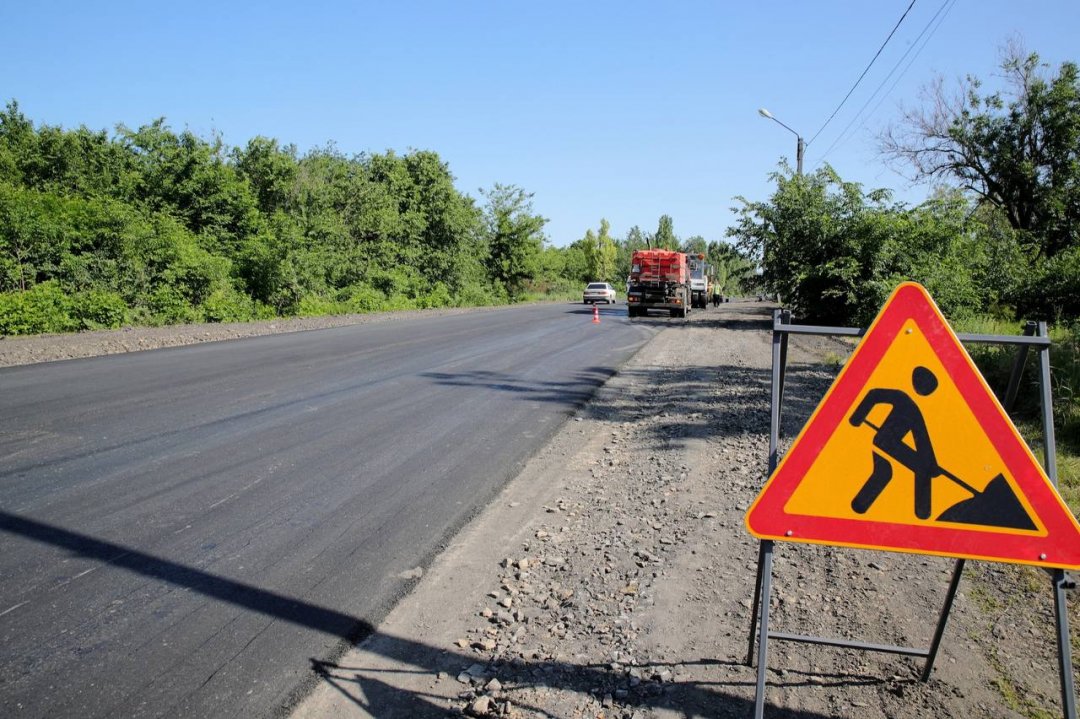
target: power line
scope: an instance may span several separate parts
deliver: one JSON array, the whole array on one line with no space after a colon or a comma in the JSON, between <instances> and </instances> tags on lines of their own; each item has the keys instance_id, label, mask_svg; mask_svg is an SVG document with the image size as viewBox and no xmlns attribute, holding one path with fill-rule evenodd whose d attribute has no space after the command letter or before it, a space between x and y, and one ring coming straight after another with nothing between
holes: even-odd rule
<instances>
[{"instance_id":1,"label":"power line","mask_svg":"<svg viewBox=\"0 0 1080 719\"><path fill-rule=\"evenodd\" d=\"M822 155L819 162L823 161L835 147L850 138L848 131L860 117L911 52L918 46L918 50L890 88L883 96L881 100L866 117L856 130L861 130L895 88L922 51L939 28L957 0L945 0L929 21L872 94L840 134ZM920 47L919 44L929 29L930 32ZM937 20L937 25L931 30L930 29Z\"/></svg>"},{"instance_id":2,"label":"power line","mask_svg":"<svg viewBox=\"0 0 1080 719\"><path fill-rule=\"evenodd\" d=\"M811 139L807 144L808 147L833 119L863 79L912 8L917 0L911 0L911 2L872 59L844 98L823 125Z\"/></svg>"}]
</instances>

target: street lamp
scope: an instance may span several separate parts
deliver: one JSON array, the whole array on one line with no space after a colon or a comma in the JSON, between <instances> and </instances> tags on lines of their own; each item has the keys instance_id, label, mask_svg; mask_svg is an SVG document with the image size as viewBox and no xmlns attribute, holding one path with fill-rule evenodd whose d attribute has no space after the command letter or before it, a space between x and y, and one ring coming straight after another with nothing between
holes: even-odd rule
<instances>
[{"instance_id":1,"label":"street lamp","mask_svg":"<svg viewBox=\"0 0 1080 719\"><path fill-rule=\"evenodd\" d=\"M761 116L776 122L789 131L796 135L797 139L797 172L801 177L803 170L803 159L805 146L805 142L799 133L776 118L765 108L760 108L758 111Z\"/></svg>"}]
</instances>

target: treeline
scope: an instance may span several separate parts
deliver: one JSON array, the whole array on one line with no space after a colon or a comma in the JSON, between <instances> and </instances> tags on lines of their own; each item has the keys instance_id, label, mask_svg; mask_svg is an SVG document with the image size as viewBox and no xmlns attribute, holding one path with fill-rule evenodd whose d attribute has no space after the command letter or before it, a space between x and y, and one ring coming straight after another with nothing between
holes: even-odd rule
<instances>
[{"instance_id":1,"label":"treeline","mask_svg":"<svg viewBox=\"0 0 1080 719\"><path fill-rule=\"evenodd\" d=\"M475 199L457 190L449 166L431 150L346 156L331 145L304 153L273 139L258 136L241 148L172 129L162 119L133 130L121 126L113 133L33 124L12 101L0 115L0 334L59 332L137 324L241 321L271 317L507 303L544 295L570 296L591 280L617 281L629 271L629 248L653 239L637 229L617 241L608 236L607 223L565 249L547 245L543 230L547 221L533 209L531 195L515 185L496 185ZM669 218L661 218L661 241L678 245ZM725 243L714 243L715 255L738 255Z\"/></svg>"},{"instance_id":2,"label":"treeline","mask_svg":"<svg viewBox=\"0 0 1080 719\"><path fill-rule=\"evenodd\" d=\"M929 200L915 207L893 202L887 190L865 191L826 166L801 177L785 166L774 175L776 190L766 201L739 200L737 223L727 233L761 264L763 284L802 318L823 323L866 326L898 281L915 280L924 284L946 314L955 319L981 314L1007 318L1045 319L1067 325L1080 318L1080 73L1075 63L1065 62L1053 76L1044 76L1038 56L1014 53L1002 62L1008 82L1005 91L984 95L973 77L954 95L937 82L927 91L928 105L908 112L879 138L884 156L917 179L942 183Z\"/></svg>"}]
</instances>

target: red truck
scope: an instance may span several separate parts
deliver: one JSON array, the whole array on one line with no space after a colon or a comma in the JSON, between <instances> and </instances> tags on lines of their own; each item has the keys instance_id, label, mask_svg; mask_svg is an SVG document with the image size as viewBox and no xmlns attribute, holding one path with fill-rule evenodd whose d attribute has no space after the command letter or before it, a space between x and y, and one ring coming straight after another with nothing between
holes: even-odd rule
<instances>
[{"instance_id":1,"label":"red truck","mask_svg":"<svg viewBox=\"0 0 1080 719\"><path fill-rule=\"evenodd\" d=\"M663 250L649 249L634 251L631 260L631 270L627 295L629 317L645 316L649 309L667 309L672 317L686 317L690 311L691 293L688 258L685 253Z\"/></svg>"}]
</instances>

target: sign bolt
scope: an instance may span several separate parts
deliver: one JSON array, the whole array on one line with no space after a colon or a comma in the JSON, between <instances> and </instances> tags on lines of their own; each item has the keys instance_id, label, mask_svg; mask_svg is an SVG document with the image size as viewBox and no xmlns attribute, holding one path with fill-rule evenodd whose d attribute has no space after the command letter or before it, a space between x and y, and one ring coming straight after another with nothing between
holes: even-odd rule
<instances>
[{"instance_id":1,"label":"sign bolt","mask_svg":"<svg viewBox=\"0 0 1080 719\"><path fill-rule=\"evenodd\" d=\"M1045 553L1041 553L1039 556L1040 561L1041 560L1045 560L1047 559L1047 555Z\"/></svg>"},{"instance_id":2,"label":"sign bolt","mask_svg":"<svg viewBox=\"0 0 1080 719\"><path fill-rule=\"evenodd\" d=\"M785 534L785 536L789 537L793 535L793 531L791 530L787 530Z\"/></svg>"}]
</instances>

